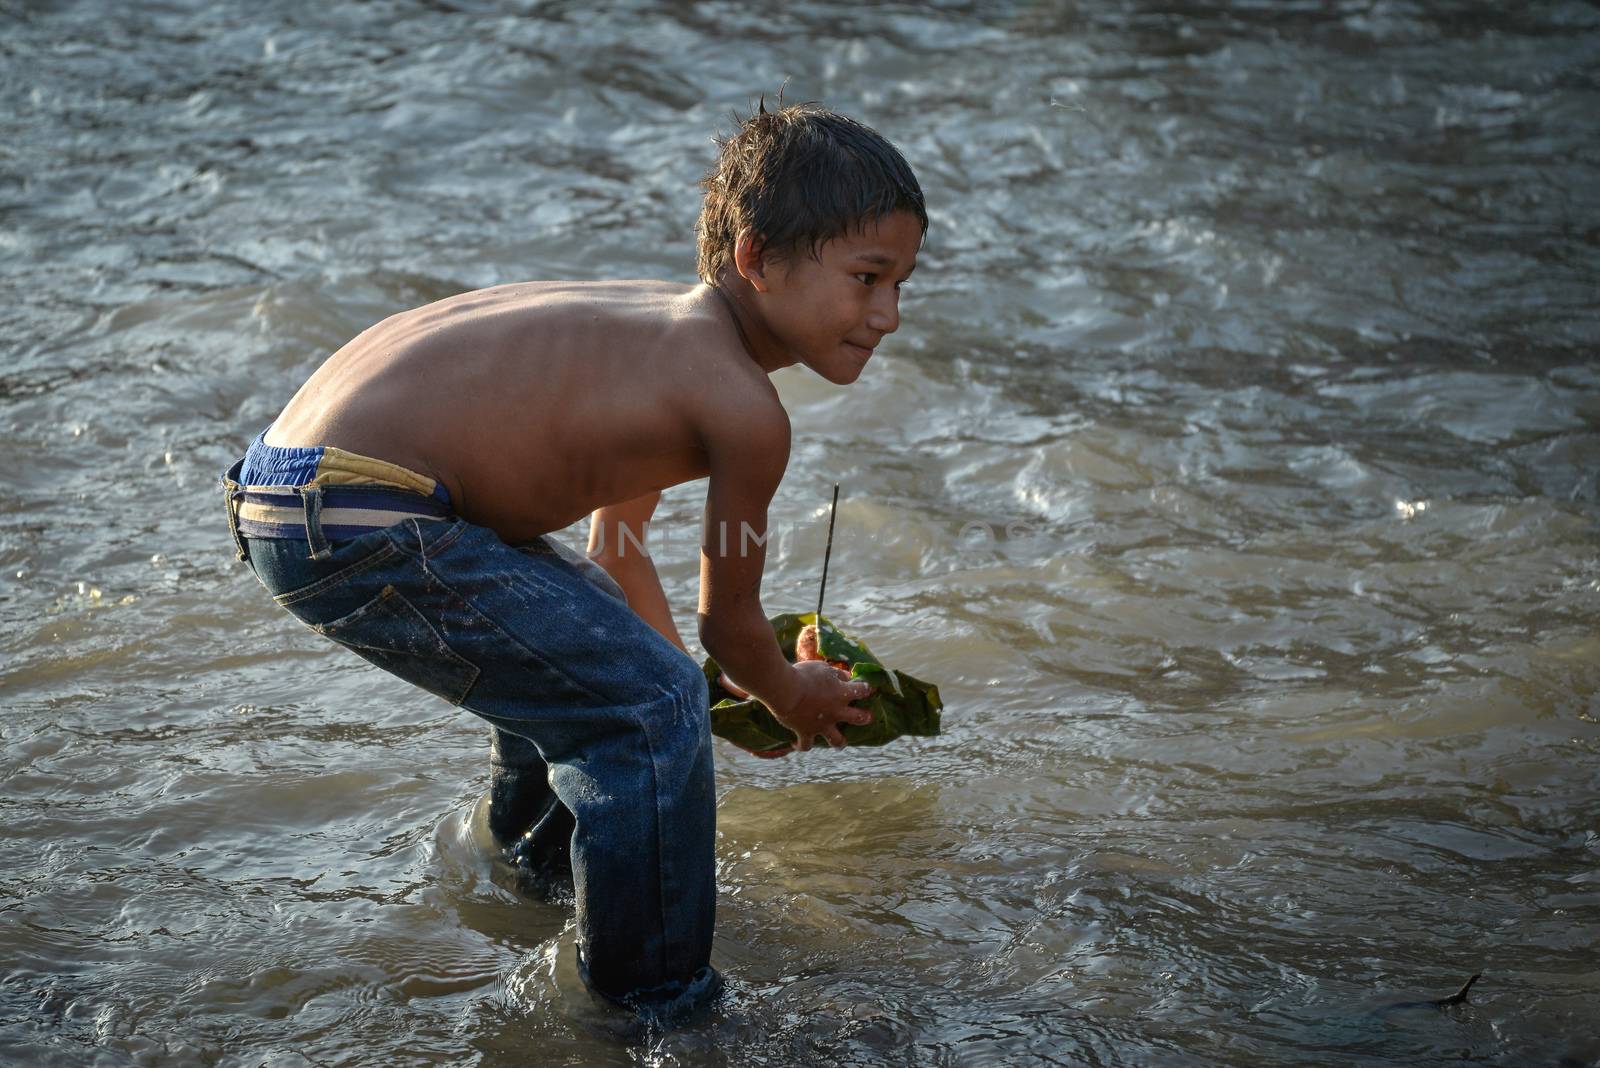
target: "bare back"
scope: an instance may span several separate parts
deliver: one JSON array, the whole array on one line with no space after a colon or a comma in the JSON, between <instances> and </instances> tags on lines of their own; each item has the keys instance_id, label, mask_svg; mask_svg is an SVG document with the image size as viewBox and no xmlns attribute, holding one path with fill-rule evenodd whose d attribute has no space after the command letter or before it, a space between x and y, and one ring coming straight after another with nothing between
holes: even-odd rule
<instances>
[{"instance_id":1,"label":"bare back","mask_svg":"<svg viewBox=\"0 0 1600 1068\"><path fill-rule=\"evenodd\" d=\"M458 513L514 542L564 527L597 509L709 474L706 435L723 412L772 409L773 418L783 419L781 404L764 371L747 355L715 290L656 282L533 282L469 292L383 320L337 351L301 388L268 432L268 443L283 446L327 445L398 464L436 478L448 489Z\"/></svg>"}]
</instances>

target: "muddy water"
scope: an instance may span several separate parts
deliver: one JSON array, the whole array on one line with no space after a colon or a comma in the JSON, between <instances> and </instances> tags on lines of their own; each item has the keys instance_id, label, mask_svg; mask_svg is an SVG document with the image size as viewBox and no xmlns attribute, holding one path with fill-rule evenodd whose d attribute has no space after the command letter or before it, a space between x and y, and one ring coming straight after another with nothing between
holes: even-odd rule
<instances>
[{"instance_id":1,"label":"muddy water","mask_svg":"<svg viewBox=\"0 0 1600 1068\"><path fill-rule=\"evenodd\" d=\"M1600 152L1600 18L1590 4L1540 3L1497 14L1454 3L829 5L388 3L312 6L267 0L254 4L0 3L0 331L0 874L0 1058L24 1064L1014 1064L1593 1063L1600 978L1600 315ZM774 611L810 606L831 482L844 482L829 601L890 662L943 685L947 733L929 742L763 763L720 748L720 965L730 988L704 1021L672 1035L632 1035L581 991L564 910L528 901L488 858L473 808L487 781L483 738L474 721L381 676L282 618L231 558L214 497L214 478L326 353L384 314L469 287L541 277L691 277L695 183L729 111L788 78L791 97L821 99L893 135L921 173L935 220L899 334L846 391L788 370L777 377L798 429L765 596ZM700 485L670 492L658 528L664 581L690 634ZM1442 996L1482 970L1468 1005L1383 1011L1388 1001Z\"/></svg>"}]
</instances>

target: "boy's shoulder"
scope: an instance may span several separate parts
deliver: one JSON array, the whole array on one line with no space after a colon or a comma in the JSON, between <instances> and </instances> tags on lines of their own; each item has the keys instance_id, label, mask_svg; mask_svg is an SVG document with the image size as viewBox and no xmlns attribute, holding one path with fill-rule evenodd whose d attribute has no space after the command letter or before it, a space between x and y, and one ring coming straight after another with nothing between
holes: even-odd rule
<instances>
[{"instance_id":1,"label":"boy's shoulder","mask_svg":"<svg viewBox=\"0 0 1600 1068\"><path fill-rule=\"evenodd\" d=\"M541 352L547 365L559 363L563 356L605 372L609 385L622 392L670 381L675 397L700 403L688 405L728 421L748 408L783 410L779 396L764 370L747 352L737 325L723 299L709 287L645 280L590 282L544 282L524 284L519 295L529 309L525 338L537 349L568 342L574 346L570 353Z\"/></svg>"},{"instance_id":2,"label":"boy's shoulder","mask_svg":"<svg viewBox=\"0 0 1600 1068\"><path fill-rule=\"evenodd\" d=\"M746 477L781 477L789 453L790 419L769 373L749 352L738 320L724 297L712 287L626 281L552 290L552 299L595 317L588 358L611 368L603 388L615 396L619 413L636 410L638 417L601 430L604 435L631 438L674 423L695 442L712 477L720 470ZM659 436L663 445L677 436L667 432ZM653 410L653 417L633 405Z\"/></svg>"},{"instance_id":3,"label":"boy's shoulder","mask_svg":"<svg viewBox=\"0 0 1600 1068\"><path fill-rule=\"evenodd\" d=\"M714 426L745 424L753 420L780 420L787 428L787 414L767 370L757 363L745 346L738 325L718 294L706 287L697 287L660 309L659 360L680 383L684 395L698 403L692 405Z\"/></svg>"},{"instance_id":4,"label":"boy's shoulder","mask_svg":"<svg viewBox=\"0 0 1600 1068\"><path fill-rule=\"evenodd\" d=\"M679 410L710 437L752 433L757 426L781 425L787 434L788 418L769 374L749 353L739 326L723 297L712 288L645 280L531 284L521 292L531 314L519 331L539 353L539 366L558 369L565 382L611 394L621 403L615 413L628 412L627 397ZM626 435L630 428L620 424L605 430Z\"/></svg>"},{"instance_id":5,"label":"boy's shoulder","mask_svg":"<svg viewBox=\"0 0 1600 1068\"><path fill-rule=\"evenodd\" d=\"M648 363L667 370L673 380L674 404L692 426L712 478L726 474L763 481L780 479L787 463L791 433L790 417L768 372L749 354L736 320L720 295L707 287L699 287L686 294L663 318L659 352Z\"/></svg>"},{"instance_id":6,"label":"boy's shoulder","mask_svg":"<svg viewBox=\"0 0 1600 1068\"><path fill-rule=\"evenodd\" d=\"M740 468L775 467L778 477L787 461L791 436L791 420L779 393L766 372L756 365L736 340L732 344L715 329L685 337L673 357L673 365L680 369L682 393L715 474L719 459Z\"/></svg>"}]
</instances>

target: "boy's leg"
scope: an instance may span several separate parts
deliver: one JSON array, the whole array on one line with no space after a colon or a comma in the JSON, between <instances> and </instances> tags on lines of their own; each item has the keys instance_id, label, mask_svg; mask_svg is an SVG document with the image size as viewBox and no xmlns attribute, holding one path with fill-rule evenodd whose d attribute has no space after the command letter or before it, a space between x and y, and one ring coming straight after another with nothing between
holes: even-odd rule
<instances>
[{"instance_id":1,"label":"boy's leg","mask_svg":"<svg viewBox=\"0 0 1600 1068\"><path fill-rule=\"evenodd\" d=\"M490 724L490 832L501 846L515 847L518 862L526 863L538 875L571 883L571 837L575 820L549 783L550 769L531 740ZM515 548L536 558L556 553L603 592L627 604L627 596L603 567L557 540L541 538Z\"/></svg>"},{"instance_id":2,"label":"boy's leg","mask_svg":"<svg viewBox=\"0 0 1600 1068\"><path fill-rule=\"evenodd\" d=\"M490 724L490 785L488 799L488 827L498 844L509 849L510 859L534 879L540 894L572 891L570 842L576 823L571 811L564 806L549 783L549 768L533 741Z\"/></svg>"},{"instance_id":3,"label":"boy's leg","mask_svg":"<svg viewBox=\"0 0 1600 1068\"><path fill-rule=\"evenodd\" d=\"M545 813L554 795L548 784L548 767L532 741L490 724L490 785L488 803L488 827L501 846L511 846Z\"/></svg>"},{"instance_id":4,"label":"boy's leg","mask_svg":"<svg viewBox=\"0 0 1600 1068\"><path fill-rule=\"evenodd\" d=\"M603 570L558 542L541 539L516 549L530 562L526 569L508 569L498 560L490 566L486 583L445 564L444 580L515 640L499 645L500 671L486 669L464 704L510 733L533 738L550 766L550 784L575 821L572 862L581 961L590 984L608 996L649 1004L669 1002L689 989L704 990L714 978L708 966L714 911L714 789L705 680L698 667L628 608L621 591ZM523 679L531 673L542 680L548 703L531 709ZM486 549L496 557L505 550L497 541Z\"/></svg>"},{"instance_id":5,"label":"boy's leg","mask_svg":"<svg viewBox=\"0 0 1600 1068\"><path fill-rule=\"evenodd\" d=\"M514 860L527 868L538 878L571 889L570 842L576 820L557 797L549 781L550 770L533 741L490 724L490 773L487 821L492 835L501 846L511 848ZM534 543L515 547L536 557L554 552L568 561L600 590L627 603L625 594L606 571L583 555L554 540L538 539Z\"/></svg>"},{"instance_id":6,"label":"boy's leg","mask_svg":"<svg viewBox=\"0 0 1600 1068\"><path fill-rule=\"evenodd\" d=\"M291 547L281 552L251 549L252 562L282 606L325 635L385 668L472 710L503 730L531 741L550 768L553 791L575 818L572 859L581 958L594 989L610 997L658 1006L705 989L714 978L708 966L715 897L713 850L715 804L705 681L697 666L547 542L516 550L470 523L407 522L335 547L331 558L303 565L305 542L261 543Z\"/></svg>"}]
</instances>

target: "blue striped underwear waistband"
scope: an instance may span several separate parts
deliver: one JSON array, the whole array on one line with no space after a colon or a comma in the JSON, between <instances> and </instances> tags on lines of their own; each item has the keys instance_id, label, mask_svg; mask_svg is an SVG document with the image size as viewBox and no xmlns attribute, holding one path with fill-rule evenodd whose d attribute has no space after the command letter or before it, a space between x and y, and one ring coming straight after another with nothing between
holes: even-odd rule
<instances>
[{"instance_id":1,"label":"blue striped underwear waistband","mask_svg":"<svg viewBox=\"0 0 1600 1068\"><path fill-rule=\"evenodd\" d=\"M320 525L323 538L334 540L351 538L413 518L433 520L454 517L449 492L436 479L393 463L328 446L269 446L264 429L252 442L246 453L224 476L238 534L259 538L309 540L308 529Z\"/></svg>"}]
</instances>

